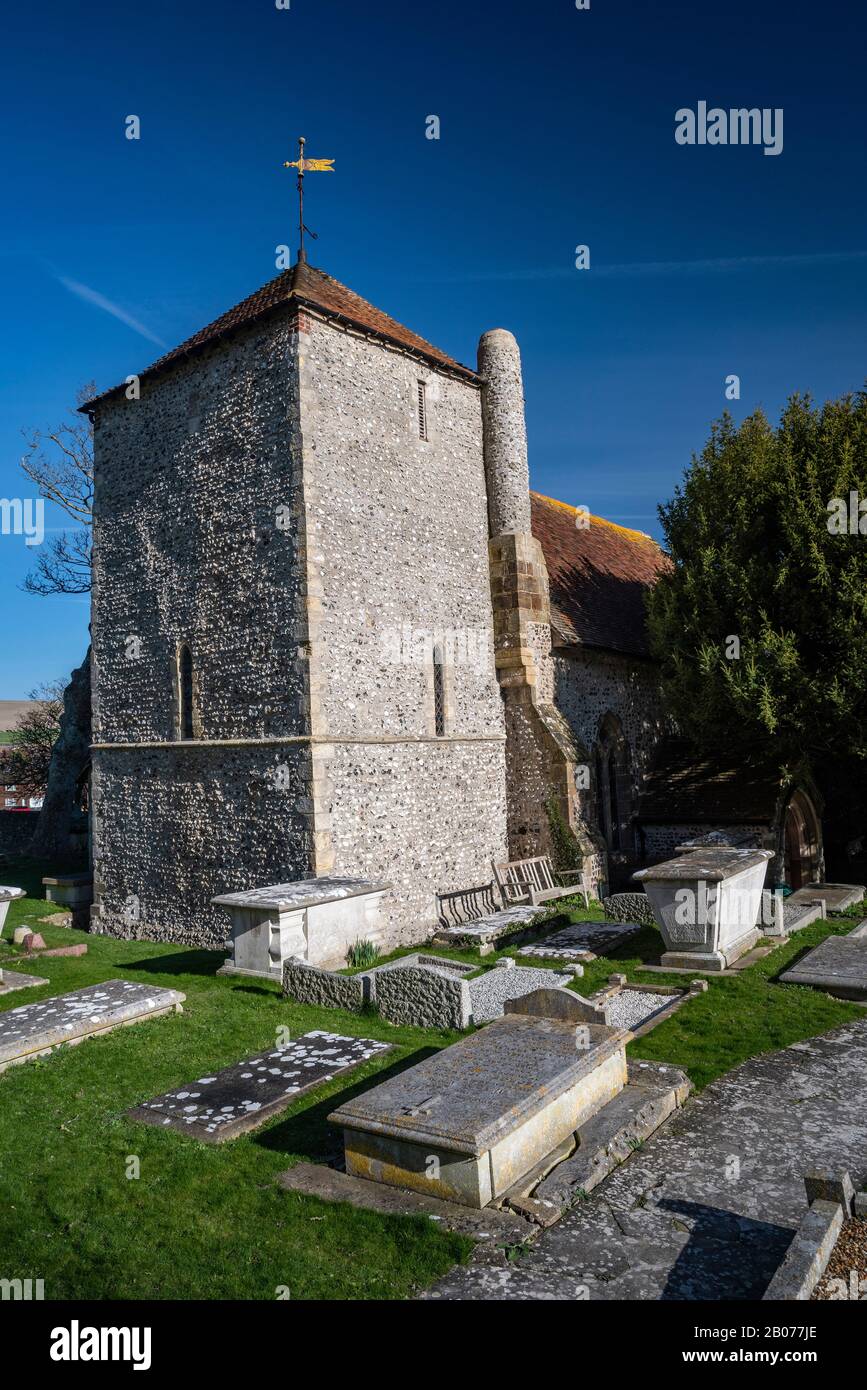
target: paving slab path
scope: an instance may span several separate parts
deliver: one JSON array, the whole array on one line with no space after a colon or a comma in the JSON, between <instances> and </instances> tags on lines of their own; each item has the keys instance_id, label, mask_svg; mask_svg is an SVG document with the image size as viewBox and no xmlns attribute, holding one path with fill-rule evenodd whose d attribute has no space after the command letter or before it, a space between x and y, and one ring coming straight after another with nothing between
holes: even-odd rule
<instances>
[{"instance_id":1,"label":"paving slab path","mask_svg":"<svg viewBox=\"0 0 867 1390\"><path fill-rule=\"evenodd\" d=\"M806 1207L804 1173L815 1167L848 1168L857 1188L867 1182L867 1022L865 1018L784 1050L751 1059L707 1087L593 1193L512 1261L500 1258L458 1267L425 1294L426 1299L475 1300L701 1300L760 1299L783 1257Z\"/></svg>"}]
</instances>

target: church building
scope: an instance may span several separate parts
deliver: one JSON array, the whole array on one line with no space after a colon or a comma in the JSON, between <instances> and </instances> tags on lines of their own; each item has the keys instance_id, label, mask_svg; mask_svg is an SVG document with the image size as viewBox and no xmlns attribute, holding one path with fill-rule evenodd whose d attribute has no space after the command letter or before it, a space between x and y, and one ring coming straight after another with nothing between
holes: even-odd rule
<instances>
[{"instance_id":1,"label":"church building","mask_svg":"<svg viewBox=\"0 0 867 1390\"><path fill-rule=\"evenodd\" d=\"M92 809L95 931L217 947L228 925L213 896L317 875L340 874L391 884L383 902L386 946L422 940L436 923L436 893L490 883L492 862L572 848L596 891L625 886L656 832L641 822L641 789L669 729L644 624L644 595L668 561L652 539L530 491L520 356L515 338L500 328L482 334L476 370L462 365L326 274L301 260L136 377L88 402L95 442Z\"/></svg>"}]
</instances>

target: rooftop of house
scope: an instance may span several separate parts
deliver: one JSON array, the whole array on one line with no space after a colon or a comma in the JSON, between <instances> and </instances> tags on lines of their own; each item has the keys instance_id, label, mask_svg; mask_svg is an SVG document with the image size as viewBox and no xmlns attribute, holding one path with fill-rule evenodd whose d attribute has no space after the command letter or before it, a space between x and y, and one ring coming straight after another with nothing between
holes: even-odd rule
<instances>
[{"instance_id":1,"label":"rooftop of house","mask_svg":"<svg viewBox=\"0 0 867 1390\"><path fill-rule=\"evenodd\" d=\"M565 503L531 492L532 531L542 547L549 573L552 633L555 644L601 648L645 658L650 655L645 615L645 594L670 563L667 556L650 536L583 512Z\"/></svg>"},{"instance_id":2,"label":"rooftop of house","mask_svg":"<svg viewBox=\"0 0 867 1390\"><path fill-rule=\"evenodd\" d=\"M470 381L478 382L477 374L410 330L329 275L303 261L299 261L160 358L138 375L143 379L158 373L232 333L290 305L317 311L332 320L411 352L432 365L455 373ZM86 412L126 388L125 382L92 398L80 408Z\"/></svg>"}]
</instances>

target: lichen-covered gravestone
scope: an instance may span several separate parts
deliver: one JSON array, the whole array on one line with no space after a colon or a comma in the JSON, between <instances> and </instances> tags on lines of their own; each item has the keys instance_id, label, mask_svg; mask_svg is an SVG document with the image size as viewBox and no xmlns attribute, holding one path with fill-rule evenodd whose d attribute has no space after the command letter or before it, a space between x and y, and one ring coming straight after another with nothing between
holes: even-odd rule
<instances>
[{"instance_id":1,"label":"lichen-covered gravestone","mask_svg":"<svg viewBox=\"0 0 867 1390\"><path fill-rule=\"evenodd\" d=\"M160 1127L171 1128L205 1142L224 1142L256 1127L286 1108L306 1091L391 1050L390 1044L364 1038L349 1037L316 1030L277 1048L264 1051L215 1073L202 1075L194 1081L139 1105L128 1113L133 1119Z\"/></svg>"},{"instance_id":2,"label":"lichen-covered gravestone","mask_svg":"<svg viewBox=\"0 0 867 1390\"><path fill-rule=\"evenodd\" d=\"M186 996L178 991L117 979L19 1007L0 1013L0 1069L45 1055L56 1048L80 1042L123 1025L158 1017L169 1012L180 1012Z\"/></svg>"},{"instance_id":3,"label":"lichen-covered gravestone","mask_svg":"<svg viewBox=\"0 0 867 1390\"><path fill-rule=\"evenodd\" d=\"M342 1105L328 1120L343 1129L347 1173L482 1208L503 1194L622 1089L627 1080L625 1046L629 1034L597 1023L510 1014Z\"/></svg>"}]
</instances>

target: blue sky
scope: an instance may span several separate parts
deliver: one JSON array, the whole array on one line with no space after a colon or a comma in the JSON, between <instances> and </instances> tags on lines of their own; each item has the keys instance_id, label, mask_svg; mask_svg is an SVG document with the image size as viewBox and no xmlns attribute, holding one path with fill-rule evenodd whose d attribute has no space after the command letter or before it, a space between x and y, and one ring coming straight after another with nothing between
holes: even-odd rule
<instances>
[{"instance_id":1,"label":"blue sky","mask_svg":"<svg viewBox=\"0 0 867 1390\"><path fill-rule=\"evenodd\" d=\"M724 6L599 0L580 13L572 0L463 0L415 6L393 0L292 0L288 11L267 0L149 0L146 6L49 1L5 13L2 94L5 212L0 229L0 282L5 323L0 343L0 497L25 496L19 466L22 427L55 425L88 379L105 388L137 370L273 276L275 245L295 242L294 179L280 165L304 133L309 154L335 157L337 173L307 180L307 222L320 233L309 259L471 366L481 331L505 325L519 337L524 359L532 483L540 490L657 535L656 503L667 497L723 407L726 375L742 379L738 418L760 404L772 417L795 388L822 398L860 387L867 376L867 242L864 152L867 141L864 14L852 0L731 0ZM18 588L32 558L21 537L0 536L0 698L21 698L37 683L68 674L87 648L88 604L82 599L29 597ZM757 147L678 146L673 113L702 100L720 107L784 108L784 152L769 158ZM577 244L590 245L590 270L573 268ZM141 117L141 140L123 135L130 113ZM425 139L425 119L440 116L441 139Z\"/></svg>"}]
</instances>

